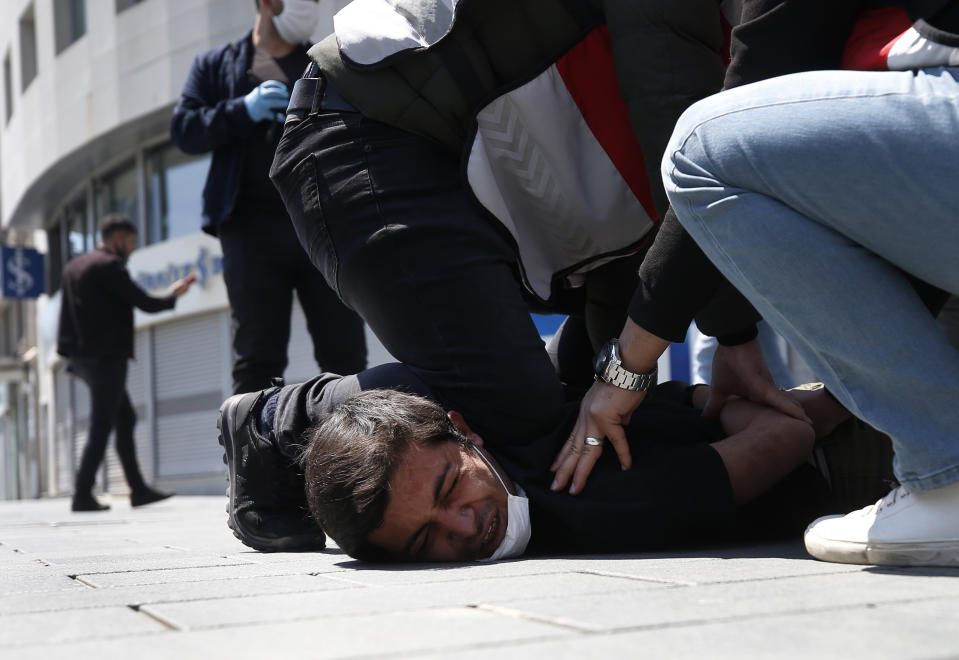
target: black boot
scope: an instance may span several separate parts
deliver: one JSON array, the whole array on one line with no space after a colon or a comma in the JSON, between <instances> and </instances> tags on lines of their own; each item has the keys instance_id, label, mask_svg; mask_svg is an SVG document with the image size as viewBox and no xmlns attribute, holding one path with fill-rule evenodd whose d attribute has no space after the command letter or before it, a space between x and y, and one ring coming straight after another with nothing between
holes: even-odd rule
<instances>
[{"instance_id":1,"label":"black boot","mask_svg":"<svg viewBox=\"0 0 959 660\"><path fill-rule=\"evenodd\" d=\"M826 477L832 490L837 511L849 511L858 509L875 502L897 486L898 482L892 470L893 452L891 439L864 422L855 418L850 418L838 426L828 435L818 441L813 456L813 462Z\"/></svg>"},{"instance_id":2,"label":"black boot","mask_svg":"<svg viewBox=\"0 0 959 660\"><path fill-rule=\"evenodd\" d=\"M224 461L228 467L228 523L237 538L249 547L262 551L304 551L319 550L325 548L325 536L309 514L306 502L304 477L295 462L279 451L272 433L265 436L258 429L260 409L279 388L275 388L231 396L221 406L218 420L219 440L225 451Z\"/></svg>"}]
</instances>

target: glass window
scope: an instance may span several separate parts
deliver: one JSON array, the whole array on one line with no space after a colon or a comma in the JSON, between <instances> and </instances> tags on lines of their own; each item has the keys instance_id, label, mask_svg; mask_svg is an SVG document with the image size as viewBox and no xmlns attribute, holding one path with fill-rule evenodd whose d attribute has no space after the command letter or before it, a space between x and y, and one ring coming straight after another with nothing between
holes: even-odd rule
<instances>
[{"instance_id":1,"label":"glass window","mask_svg":"<svg viewBox=\"0 0 959 660\"><path fill-rule=\"evenodd\" d=\"M34 7L32 2L20 18L19 25L21 68L21 91L25 91L36 76L38 71L36 31L36 25Z\"/></svg>"},{"instance_id":2,"label":"glass window","mask_svg":"<svg viewBox=\"0 0 959 660\"><path fill-rule=\"evenodd\" d=\"M139 217L139 206L136 167L133 161L129 162L100 178L96 185L95 200L96 222L109 213L119 213L127 216L136 226L140 226ZM140 243L144 238L140 237Z\"/></svg>"},{"instance_id":3,"label":"glass window","mask_svg":"<svg viewBox=\"0 0 959 660\"><path fill-rule=\"evenodd\" d=\"M86 0L54 0L55 48L57 55L86 33Z\"/></svg>"},{"instance_id":4,"label":"glass window","mask_svg":"<svg viewBox=\"0 0 959 660\"><path fill-rule=\"evenodd\" d=\"M47 243L48 247L46 263L47 271L47 293L51 294L59 289L62 277L64 249L63 242L63 226L62 222L58 222L51 227L47 229Z\"/></svg>"},{"instance_id":5,"label":"glass window","mask_svg":"<svg viewBox=\"0 0 959 660\"><path fill-rule=\"evenodd\" d=\"M13 113L13 93L12 70L9 50L5 56L3 62L3 79L5 102L5 121L8 123Z\"/></svg>"},{"instance_id":6,"label":"glass window","mask_svg":"<svg viewBox=\"0 0 959 660\"><path fill-rule=\"evenodd\" d=\"M210 160L208 155L198 157L185 154L170 143L148 152L146 159L148 181L147 188L147 223L149 239L151 243L170 239L199 230L202 223L202 192Z\"/></svg>"},{"instance_id":7,"label":"glass window","mask_svg":"<svg viewBox=\"0 0 959 660\"><path fill-rule=\"evenodd\" d=\"M116 13L118 14L128 8L141 3L145 0L115 0Z\"/></svg>"},{"instance_id":8,"label":"glass window","mask_svg":"<svg viewBox=\"0 0 959 660\"><path fill-rule=\"evenodd\" d=\"M67 247L66 257L68 260L93 248L94 244L88 226L85 196L81 196L69 204L65 210L64 227L66 231Z\"/></svg>"}]
</instances>

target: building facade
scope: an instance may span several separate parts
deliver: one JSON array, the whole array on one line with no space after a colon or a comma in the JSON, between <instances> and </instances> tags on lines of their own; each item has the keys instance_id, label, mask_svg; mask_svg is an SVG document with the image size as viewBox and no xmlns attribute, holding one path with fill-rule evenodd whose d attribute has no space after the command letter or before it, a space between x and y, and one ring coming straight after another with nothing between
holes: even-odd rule
<instances>
[{"instance_id":1,"label":"building facade","mask_svg":"<svg viewBox=\"0 0 959 660\"><path fill-rule=\"evenodd\" d=\"M139 419L135 436L145 476L165 487L193 493L222 492L225 472L215 432L216 408L230 393L230 326L219 242L201 232L201 194L210 157L186 156L170 143L169 121L194 56L206 49L239 38L251 28L256 14L253 0L4 0L0 5L0 182L0 244L30 246L44 255L44 294L31 300L0 299L0 498L69 494L86 433L89 398L86 386L66 373L64 361L55 354L60 278L65 262L96 245L96 221L109 211L126 213L140 226L140 245L129 261L130 274L146 289L159 293L177 278L193 271L199 281L171 312L155 315L136 314L136 359L129 364L128 389ZM317 370L301 310L295 306L287 381L298 381L314 375ZM112 447L98 483L109 492L125 492L126 486ZM324 15L315 37L321 37L332 29L332 15L346 1L320 0ZM383 348L371 337L371 365L389 359Z\"/></svg>"}]
</instances>

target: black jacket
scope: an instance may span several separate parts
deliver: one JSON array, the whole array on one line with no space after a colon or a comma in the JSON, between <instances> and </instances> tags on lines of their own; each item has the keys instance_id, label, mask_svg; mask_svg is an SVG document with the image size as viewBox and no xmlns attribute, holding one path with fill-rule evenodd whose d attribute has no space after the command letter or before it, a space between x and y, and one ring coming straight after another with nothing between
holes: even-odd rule
<instances>
[{"instance_id":1,"label":"black jacket","mask_svg":"<svg viewBox=\"0 0 959 660\"><path fill-rule=\"evenodd\" d=\"M216 227L227 218L232 210L237 193L245 155L245 139L256 125L246 110L243 97L254 88L247 74L252 62L253 50L252 31L240 40L205 52L194 59L171 122L171 137L174 144L188 154L213 153L203 193L203 230L216 236Z\"/></svg>"},{"instance_id":2,"label":"black jacket","mask_svg":"<svg viewBox=\"0 0 959 660\"><path fill-rule=\"evenodd\" d=\"M98 248L74 258L65 267L62 278L61 303L57 351L60 355L73 358L115 358L128 359L133 357L133 308L136 307L149 313L174 308L176 296L152 297L134 283L120 258L102 249Z\"/></svg>"},{"instance_id":3,"label":"black jacket","mask_svg":"<svg viewBox=\"0 0 959 660\"><path fill-rule=\"evenodd\" d=\"M187 154L213 153L203 193L203 230L213 235L217 235L217 227L228 218L234 210L248 150L248 140L256 125L245 108L244 98L255 86L249 74L252 65L254 49L251 32L239 40L204 52L194 59L171 122L171 137L174 144ZM298 46L305 59L306 48Z\"/></svg>"},{"instance_id":4,"label":"black jacket","mask_svg":"<svg viewBox=\"0 0 959 660\"><path fill-rule=\"evenodd\" d=\"M724 462L710 445L726 436L717 419L705 418L690 404L685 384L673 381L656 387L633 415L626 429L634 464L630 470L622 471L615 453L607 448L600 457L582 493L575 496L549 489L554 474L547 469L569 434L578 412L578 402L570 405L566 421L552 433L523 445L502 445L488 439L485 445L513 480L523 487L529 500L532 535L526 554L636 552L747 539L751 540L796 537L811 520L830 511L831 496L823 478L811 465L803 465L749 505L736 507Z\"/></svg>"}]
</instances>

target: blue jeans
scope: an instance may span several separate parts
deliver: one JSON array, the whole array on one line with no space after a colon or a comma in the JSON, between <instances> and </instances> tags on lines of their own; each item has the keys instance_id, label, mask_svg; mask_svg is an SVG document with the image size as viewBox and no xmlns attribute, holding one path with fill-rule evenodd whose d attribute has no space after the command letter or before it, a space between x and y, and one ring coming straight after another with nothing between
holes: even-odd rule
<instances>
[{"instance_id":1,"label":"blue jeans","mask_svg":"<svg viewBox=\"0 0 959 660\"><path fill-rule=\"evenodd\" d=\"M680 119L662 164L667 193L681 223L717 267L804 358L815 373L850 411L891 436L896 450L895 473L910 490L930 490L959 480L959 357L907 281L904 272L953 293L959 292L959 69L941 68L914 72L816 72L793 75L731 90L696 104Z\"/></svg>"}]
</instances>

